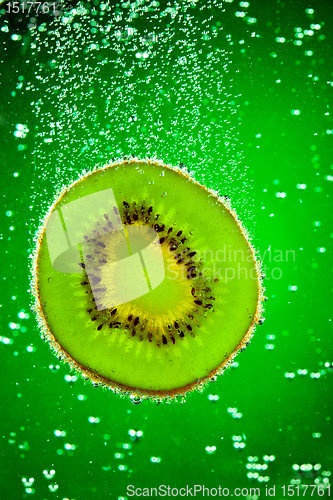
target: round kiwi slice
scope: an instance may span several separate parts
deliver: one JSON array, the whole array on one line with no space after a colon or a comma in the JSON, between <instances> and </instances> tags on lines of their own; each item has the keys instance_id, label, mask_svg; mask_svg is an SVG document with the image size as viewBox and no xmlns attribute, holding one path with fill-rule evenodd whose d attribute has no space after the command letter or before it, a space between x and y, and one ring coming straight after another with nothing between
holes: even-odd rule
<instances>
[{"instance_id":1,"label":"round kiwi slice","mask_svg":"<svg viewBox=\"0 0 333 500\"><path fill-rule=\"evenodd\" d=\"M94 383L106 386L117 392L129 394L133 397L170 398L204 386L208 380L213 380L248 342L253 333L255 324L261 321L263 295L260 266L247 234L226 199L200 185L180 169L170 167L159 161L133 159L111 164L87 174L61 192L45 218L37 236L33 264L32 288L35 298L35 308L43 334L59 357Z\"/></svg>"}]
</instances>

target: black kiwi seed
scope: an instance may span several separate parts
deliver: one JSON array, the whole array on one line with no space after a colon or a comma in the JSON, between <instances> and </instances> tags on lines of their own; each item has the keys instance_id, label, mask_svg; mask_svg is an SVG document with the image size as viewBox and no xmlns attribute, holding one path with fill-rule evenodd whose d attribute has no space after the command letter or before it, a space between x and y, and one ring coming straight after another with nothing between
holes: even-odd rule
<instances>
[{"instance_id":1,"label":"black kiwi seed","mask_svg":"<svg viewBox=\"0 0 333 500\"><path fill-rule=\"evenodd\" d=\"M103 325L104 324L100 324L97 328L98 332L99 331L102 329Z\"/></svg>"},{"instance_id":2,"label":"black kiwi seed","mask_svg":"<svg viewBox=\"0 0 333 500\"><path fill-rule=\"evenodd\" d=\"M139 317L136 317L134 321L134 324L135 326L138 325L139 321Z\"/></svg>"},{"instance_id":3,"label":"black kiwi seed","mask_svg":"<svg viewBox=\"0 0 333 500\"><path fill-rule=\"evenodd\" d=\"M162 341L165 346L167 343L167 339L164 334L163 336L162 334Z\"/></svg>"},{"instance_id":4,"label":"black kiwi seed","mask_svg":"<svg viewBox=\"0 0 333 500\"><path fill-rule=\"evenodd\" d=\"M198 305L202 305L202 301L200 300L195 300L194 303Z\"/></svg>"},{"instance_id":5,"label":"black kiwi seed","mask_svg":"<svg viewBox=\"0 0 333 500\"><path fill-rule=\"evenodd\" d=\"M132 314L128 316L128 320L129 322L132 321L133 315Z\"/></svg>"},{"instance_id":6,"label":"black kiwi seed","mask_svg":"<svg viewBox=\"0 0 333 500\"><path fill-rule=\"evenodd\" d=\"M116 308L112 310L111 313L112 316L116 314L117 310L117 308Z\"/></svg>"},{"instance_id":7,"label":"black kiwi seed","mask_svg":"<svg viewBox=\"0 0 333 500\"><path fill-rule=\"evenodd\" d=\"M129 208L129 204L125 201L123 201L123 206L127 208L128 210Z\"/></svg>"},{"instance_id":8,"label":"black kiwi seed","mask_svg":"<svg viewBox=\"0 0 333 500\"><path fill-rule=\"evenodd\" d=\"M179 324L176 322L174 322L174 325L176 329L179 329Z\"/></svg>"},{"instance_id":9,"label":"black kiwi seed","mask_svg":"<svg viewBox=\"0 0 333 500\"><path fill-rule=\"evenodd\" d=\"M101 280L102 279L96 276L94 276L91 278L91 282L94 284L96 284L100 282Z\"/></svg>"},{"instance_id":10,"label":"black kiwi seed","mask_svg":"<svg viewBox=\"0 0 333 500\"><path fill-rule=\"evenodd\" d=\"M180 237L182 233L181 229L180 231L177 232L177 237Z\"/></svg>"}]
</instances>

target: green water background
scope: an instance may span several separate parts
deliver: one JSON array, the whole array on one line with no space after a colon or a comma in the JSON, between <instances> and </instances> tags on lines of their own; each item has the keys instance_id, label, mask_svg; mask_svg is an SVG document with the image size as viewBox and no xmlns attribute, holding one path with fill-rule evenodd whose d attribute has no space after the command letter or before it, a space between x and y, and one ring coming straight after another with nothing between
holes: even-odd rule
<instances>
[{"instance_id":1,"label":"green water background","mask_svg":"<svg viewBox=\"0 0 333 500\"><path fill-rule=\"evenodd\" d=\"M129 26L125 15L118 21L119 11L129 12L129 8L115 7L100 20L91 11L81 16L79 32L87 32L85 43L69 36L65 25L56 24L42 31L22 30L2 11L1 92L1 251L2 259L1 304L2 396L1 498L76 499L130 498L126 493L127 484L143 487L203 485L210 487L259 487L264 497L265 486L296 484L329 484L332 467L332 235L333 125L331 113L333 85L332 44L332 7L325 2L255 2L243 7L237 2L173 4L173 12L160 3L149 15L138 3L130 25L138 30L130 40L118 40L91 30L102 25L116 31ZM142 156L154 153L170 164L186 163L197 179L231 197L266 265L266 321L257 331L249 347L236 358L238 366L230 369L203 393L190 395L184 404L156 405L145 401L138 405L76 379L69 379L68 367L60 364L41 339L30 309L28 259L39 220L58 188L83 169L130 152ZM100 42L108 38L109 47L80 53L81 63L86 56L87 71L78 68L70 47ZM52 143L45 142L56 119L65 126ZM113 91L122 86L122 98L113 97L107 109L105 104L109 91L108 80ZM316 471L294 471L293 464L320 464ZM140 42L140 37L157 32L157 43ZM28 126L27 136L15 137L18 123ZM139 67L136 51L152 53ZM150 92L143 83L150 71L154 87ZM249 472L268 478L268 482L248 479ZM135 442L130 439L131 428L144 434ZM58 49L51 39L56 29L61 35ZM266 470L246 468L253 463L269 465ZM78 92L78 109L73 111L73 92ZM46 478L43 470L56 470L51 480ZM110 64L119 57L125 67ZM54 430L66 431L64 437L56 437ZM246 444L241 450L234 447L236 441ZM284 498L279 488L275 498ZM205 448L216 446L211 454ZM160 81L159 95L154 90Z\"/></svg>"}]
</instances>

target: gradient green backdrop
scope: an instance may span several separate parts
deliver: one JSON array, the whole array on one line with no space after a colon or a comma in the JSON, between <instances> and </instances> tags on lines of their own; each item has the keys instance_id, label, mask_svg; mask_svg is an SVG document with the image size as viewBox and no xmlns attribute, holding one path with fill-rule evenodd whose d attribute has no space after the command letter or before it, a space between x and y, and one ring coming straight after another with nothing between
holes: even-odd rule
<instances>
[{"instance_id":1,"label":"gradient green backdrop","mask_svg":"<svg viewBox=\"0 0 333 500\"><path fill-rule=\"evenodd\" d=\"M247 488L251 499L250 488L258 487L263 498L267 487L276 486L275 499L284 498L281 486L321 484L324 499L328 497L332 466L333 347L332 338L332 250L333 122L332 5L324 1L197 2L152 2L108 4L87 3L85 11L69 22L47 16L8 15L6 4L0 5L1 66L0 143L1 233L1 410L0 498L11 500L24 498L85 500L128 499L127 484L142 488L163 485L179 488L197 484L212 488ZM171 164L185 163L198 180L228 196L251 234L266 268L266 321L257 331L250 346L236 358L237 364L203 392L190 395L184 403L154 405L145 400L138 406L72 376L67 366L61 365L42 340L30 309L29 282L29 258L40 219L58 189L82 170L124 155L156 155ZM137 441L131 441L130 430L143 431ZM51 469L56 472L49 480L46 476Z\"/></svg>"}]
</instances>

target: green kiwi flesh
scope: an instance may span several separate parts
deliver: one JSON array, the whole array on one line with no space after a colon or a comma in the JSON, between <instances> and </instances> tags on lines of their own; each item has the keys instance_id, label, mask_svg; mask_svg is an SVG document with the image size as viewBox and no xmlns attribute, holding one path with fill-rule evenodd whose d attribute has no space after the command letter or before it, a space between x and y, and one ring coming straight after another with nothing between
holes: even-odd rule
<instances>
[{"instance_id":1,"label":"green kiwi flesh","mask_svg":"<svg viewBox=\"0 0 333 500\"><path fill-rule=\"evenodd\" d=\"M35 308L44 335L59 356L87 378L119 392L160 399L173 397L201 387L216 375L221 373L237 352L246 345L260 319L263 296L260 268L253 248L239 220L226 201L196 182L183 172L159 162L134 160L109 165L88 174L64 190L52 206L38 234L33 269L33 291L36 299ZM115 273L106 280L100 278L98 272L109 263L124 258L124 247L130 256L135 253L128 244L129 231L139 232L143 228L152 228L158 236L158 244L163 256L164 279L155 287L148 281L149 292L123 303L112 302L112 297L106 305L98 304L108 287L116 290L122 278ZM75 257L67 259L70 267L64 273L61 261L56 264L51 261L47 229L55 211L63 214L61 222L65 235L70 224L64 206L93 195L103 196L103 191L111 188L118 208L101 206L81 213L84 223L76 231ZM115 213L124 232L115 235L114 227Z\"/></svg>"}]
</instances>

